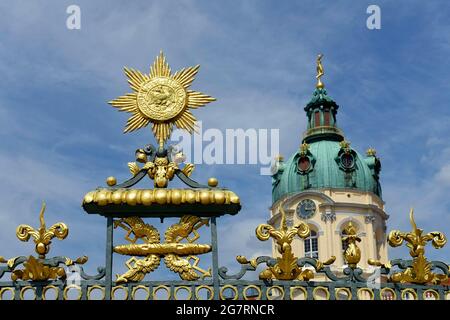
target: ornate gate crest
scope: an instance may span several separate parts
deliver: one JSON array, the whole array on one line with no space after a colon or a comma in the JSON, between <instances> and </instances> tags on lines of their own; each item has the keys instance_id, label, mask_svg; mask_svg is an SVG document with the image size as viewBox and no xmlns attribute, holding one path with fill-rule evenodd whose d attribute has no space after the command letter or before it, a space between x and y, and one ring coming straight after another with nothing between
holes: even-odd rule
<instances>
[{"instance_id":1,"label":"ornate gate crest","mask_svg":"<svg viewBox=\"0 0 450 320\"><path fill-rule=\"evenodd\" d=\"M235 214L241 209L239 197L232 191L218 187L218 179L210 178L206 184L201 184L190 178L194 170L194 165L186 162L183 167L184 157L181 151L172 146L165 146L174 126L192 133L194 131L196 118L189 112L215 100L210 96L189 89L200 66L186 68L172 75L162 52L156 59L148 75L132 69L124 68L133 92L113 100L109 103L120 110L133 113L126 126L125 132L129 132L145 127L150 123L158 146L148 145L135 151L136 162L127 163L132 176L125 182L118 184L115 177L110 177L106 180L108 187L96 189L86 194L83 201L83 207L87 212L104 215L108 218L107 261L107 270L111 270L112 253L133 256L125 263L129 271L117 276L116 285L142 282L146 275L157 269L162 259L169 270L177 273L183 281L189 281L212 278L211 285L216 288L214 295L217 298L219 289L216 217L226 214ZM146 217L163 219L176 217L180 220L165 230L163 241L158 229L143 221ZM121 227L127 232L124 238L131 243L113 246L112 241L113 228ZM198 229L203 226L209 226L211 230L211 243L200 244L195 242L199 239ZM135 185L146 176L153 180L154 189L133 189ZM212 252L212 267L200 268L200 255ZM169 184L176 176L189 188L181 189L169 189ZM107 274L107 282L112 282L111 274ZM111 288L107 288L106 297Z\"/></svg>"}]
</instances>

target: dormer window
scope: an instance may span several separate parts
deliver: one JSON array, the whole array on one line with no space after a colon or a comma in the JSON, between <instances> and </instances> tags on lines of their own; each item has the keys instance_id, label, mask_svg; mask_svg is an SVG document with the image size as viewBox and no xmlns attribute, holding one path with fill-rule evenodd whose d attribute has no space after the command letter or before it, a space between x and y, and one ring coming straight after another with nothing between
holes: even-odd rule
<instances>
[{"instance_id":1,"label":"dormer window","mask_svg":"<svg viewBox=\"0 0 450 320\"><path fill-rule=\"evenodd\" d=\"M352 154L348 153L344 153L343 155L342 153L341 160L342 166L346 169L352 169L354 165L354 158Z\"/></svg>"},{"instance_id":2,"label":"dormer window","mask_svg":"<svg viewBox=\"0 0 450 320\"><path fill-rule=\"evenodd\" d=\"M298 169L302 172L307 172L309 170L311 165L310 160L307 156L302 156L304 157L300 157L298 163Z\"/></svg>"}]
</instances>

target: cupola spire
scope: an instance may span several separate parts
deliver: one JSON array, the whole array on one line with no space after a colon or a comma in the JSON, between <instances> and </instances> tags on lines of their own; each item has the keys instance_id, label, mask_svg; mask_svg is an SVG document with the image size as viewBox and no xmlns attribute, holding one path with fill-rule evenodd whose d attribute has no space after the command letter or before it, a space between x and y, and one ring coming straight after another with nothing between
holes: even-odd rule
<instances>
[{"instance_id":1,"label":"cupola spire","mask_svg":"<svg viewBox=\"0 0 450 320\"><path fill-rule=\"evenodd\" d=\"M327 94L324 84L321 79L324 74L324 69L322 63L323 54L318 54L316 61L316 67L317 73L316 77L317 81L316 88L313 93L313 96L304 109L306 111L308 119L308 126L303 138L303 142L309 143L318 140L327 140L342 141L344 138L343 134L336 124L336 116L339 106Z\"/></svg>"}]
</instances>

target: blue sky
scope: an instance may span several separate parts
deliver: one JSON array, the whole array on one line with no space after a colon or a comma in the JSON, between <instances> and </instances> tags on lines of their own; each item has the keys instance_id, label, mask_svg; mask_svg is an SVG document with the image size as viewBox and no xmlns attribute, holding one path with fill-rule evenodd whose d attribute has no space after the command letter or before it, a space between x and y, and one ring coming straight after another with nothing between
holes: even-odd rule
<instances>
[{"instance_id":1,"label":"blue sky","mask_svg":"<svg viewBox=\"0 0 450 320\"><path fill-rule=\"evenodd\" d=\"M8 257L32 253L33 245L20 243L15 237L15 227L21 223L37 225L41 200L47 200L47 224L63 220L70 226L70 236L63 242L54 239L52 253L75 257L86 253L90 258L86 268L93 272L98 265L104 265L105 218L84 214L80 206L85 192L104 184L106 176L115 175L120 182L128 177L127 162L133 160L134 149L154 141L147 128L132 134L121 134L128 115L116 112L106 102L129 91L123 72L123 65L147 72L156 55L163 49L173 70L201 63L201 69L192 87L218 98L216 102L194 113L203 123L203 128L280 128L281 153L288 157L298 148L306 123L303 108L314 90L315 60L317 53L324 52L325 82L328 92L339 105L338 124L356 149L363 153L369 146L375 147L382 161L381 182L388 215L388 229L410 230L408 216L409 208L414 205L417 224L427 231L438 230L450 234L450 108L450 67L450 8L445 1L216 1L2 1L0 5L0 72L1 76L0 109L0 255ZM233 267L237 254L250 256L269 253L271 244L259 242L254 236L254 227L268 219L271 197L271 181L269 176L260 176L258 165L198 165L194 174L195 180L204 181L210 176L216 176L220 182L240 195L243 207L238 216L219 219L220 265ZM66 25L66 7L75 3L81 7L81 30L67 30ZM381 30L366 29L367 6L375 3L381 7ZM428 249L430 258L450 261L449 246L440 250ZM392 249L390 257L407 257L405 249Z\"/></svg>"}]
</instances>

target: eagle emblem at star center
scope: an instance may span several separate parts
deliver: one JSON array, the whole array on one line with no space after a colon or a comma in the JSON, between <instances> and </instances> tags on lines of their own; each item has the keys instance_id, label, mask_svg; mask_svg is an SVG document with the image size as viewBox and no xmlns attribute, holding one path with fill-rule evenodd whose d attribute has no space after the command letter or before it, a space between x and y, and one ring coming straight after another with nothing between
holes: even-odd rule
<instances>
[{"instance_id":1,"label":"eagle emblem at star center","mask_svg":"<svg viewBox=\"0 0 450 320\"><path fill-rule=\"evenodd\" d=\"M186 104L186 92L182 85L181 85L176 81L169 78L162 77L160 78L155 78L144 84L137 94L137 104L140 111L149 118L159 121L166 121L174 118L182 112Z\"/></svg>"}]
</instances>

